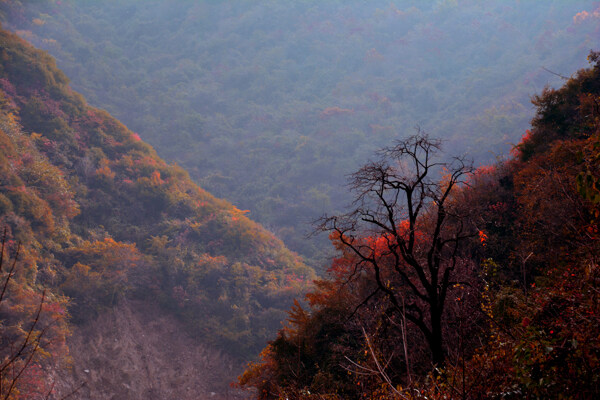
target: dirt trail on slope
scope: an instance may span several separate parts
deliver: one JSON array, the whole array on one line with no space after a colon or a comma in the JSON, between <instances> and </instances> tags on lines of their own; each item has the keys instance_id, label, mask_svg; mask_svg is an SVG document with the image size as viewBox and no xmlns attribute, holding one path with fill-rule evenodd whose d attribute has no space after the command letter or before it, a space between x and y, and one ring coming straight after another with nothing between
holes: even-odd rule
<instances>
[{"instance_id":1,"label":"dirt trail on slope","mask_svg":"<svg viewBox=\"0 0 600 400\"><path fill-rule=\"evenodd\" d=\"M180 322L157 307L140 302L124 301L113 309L99 316L96 320L81 327L75 327L69 342L72 364L69 369L56 373L55 399L62 398L81 386L69 399L152 400L240 399L248 398L228 385L240 371L240 365L219 351L200 344L186 334Z\"/></svg>"}]
</instances>

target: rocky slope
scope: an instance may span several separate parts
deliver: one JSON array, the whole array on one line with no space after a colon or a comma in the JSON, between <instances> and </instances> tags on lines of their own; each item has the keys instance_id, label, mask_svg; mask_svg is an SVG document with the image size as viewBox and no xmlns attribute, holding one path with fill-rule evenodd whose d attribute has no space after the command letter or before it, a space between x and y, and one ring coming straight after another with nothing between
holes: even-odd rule
<instances>
[{"instance_id":1,"label":"rocky slope","mask_svg":"<svg viewBox=\"0 0 600 400\"><path fill-rule=\"evenodd\" d=\"M59 371L55 376L57 383L55 397L61 398L75 392L69 399L150 400L177 399L181 400L204 399L243 399L244 394L228 386L239 372L240 364L219 350L199 343L187 334L178 320L155 305L138 301L125 301L114 308L103 313L93 321L75 329L68 342L72 357L70 368Z\"/></svg>"}]
</instances>

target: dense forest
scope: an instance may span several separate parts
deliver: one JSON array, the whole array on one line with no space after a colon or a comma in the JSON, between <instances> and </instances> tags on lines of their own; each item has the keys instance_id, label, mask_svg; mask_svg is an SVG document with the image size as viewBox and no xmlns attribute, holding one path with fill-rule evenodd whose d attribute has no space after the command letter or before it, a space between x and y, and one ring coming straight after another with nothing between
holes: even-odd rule
<instances>
[{"instance_id":1,"label":"dense forest","mask_svg":"<svg viewBox=\"0 0 600 400\"><path fill-rule=\"evenodd\" d=\"M247 218L244 211L214 197L194 184L183 169L164 162L149 145L104 111L88 106L80 95L72 91L64 74L58 70L52 58L11 33L0 31L0 225L5 230L2 245L2 295L0 299L1 377L3 399L15 374L6 369L11 360L35 354L14 350L23 343L28 352L41 346L38 352L50 355L53 362L68 354L64 343L71 324L83 324L124 298L141 298L157 302L183 320L190 332L199 339L224 349L235 357L248 357L257 353L285 316L284 310L311 285L315 273L271 234ZM40 380L41 356L27 368L20 388L23 398L34 398L28 387L40 387L29 381ZM37 307L41 313L37 324L32 325Z\"/></svg>"},{"instance_id":2,"label":"dense forest","mask_svg":"<svg viewBox=\"0 0 600 400\"><path fill-rule=\"evenodd\" d=\"M375 152L415 126L445 139L448 154L468 153L479 162L490 163L517 143L534 113L528 98L548 85L560 85L560 77L585 66L585 56L599 41L596 1L508 1L502 0L386 1L238 1L234 2L138 0L112 2L43 0L0 2L0 12L6 26L56 57L58 64L91 104L109 111L156 148L161 156L184 167L205 190L251 212L252 218L265 226L317 267L330 252L325 235L305 240L311 222L325 213L341 212L351 200L343 186L344 178Z\"/></svg>"},{"instance_id":3,"label":"dense forest","mask_svg":"<svg viewBox=\"0 0 600 400\"><path fill-rule=\"evenodd\" d=\"M420 133L380 152L381 159L367 164L349 177L357 202L347 213L321 219L339 253L326 278L316 281L316 289L307 294L308 308L297 303L289 312L288 324L262 352L260 363L251 364L239 380L242 385L258 388L258 399L300 398L305 399L523 399L590 399L600 397L600 279L599 258L600 174L600 52L589 54L590 68L581 70L560 89L547 89L533 99L537 111L529 129L508 160L474 169L461 156L447 163L439 159L440 142Z\"/></svg>"},{"instance_id":4,"label":"dense forest","mask_svg":"<svg viewBox=\"0 0 600 400\"><path fill-rule=\"evenodd\" d=\"M0 0L0 397L4 399L167 398L262 399L590 399L600 397L600 241L600 2L585 0L298 1L242 0L231 2L152 0L96 1L56 0ZM215 384L190 383L199 375ZM218 379L234 380L226 389Z\"/></svg>"}]
</instances>

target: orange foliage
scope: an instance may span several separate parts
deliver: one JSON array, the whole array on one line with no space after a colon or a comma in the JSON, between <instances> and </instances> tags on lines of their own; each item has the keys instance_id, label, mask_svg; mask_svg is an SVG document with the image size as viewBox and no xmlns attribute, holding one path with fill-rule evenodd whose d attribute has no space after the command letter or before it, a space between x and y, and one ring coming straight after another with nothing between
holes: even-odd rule
<instances>
[{"instance_id":1,"label":"orange foliage","mask_svg":"<svg viewBox=\"0 0 600 400\"><path fill-rule=\"evenodd\" d=\"M584 10L576 14L573 18L573 23L577 24L581 23L589 19L599 19L600 17L600 7L599 7L593 11L589 12Z\"/></svg>"},{"instance_id":2,"label":"orange foliage","mask_svg":"<svg viewBox=\"0 0 600 400\"><path fill-rule=\"evenodd\" d=\"M150 179L153 185L158 186L159 186L165 183L165 182L161 177L160 171L156 170L151 174L151 178Z\"/></svg>"},{"instance_id":3,"label":"orange foliage","mask_svg":"<svg viewBox=\"0 0 600 400\"><path fill-rule=\"evenodd\" d=\"M96 175L98 176L113 181L116 175L115 172L112 171L107 160L103 160L100 167L96 170Z\"/></svg>"},{"instance_id":4,"label":"orange foliage","mask_svg":"<svg viewBox=\"0 0 600 400\"><path fill-rule=\"evenodd\" d=\"M334 116L348 114L353 114L354 112L353 110L349 109L344 109L336 106L334 107L329 107L323 110L320 114L320 118L322 118L322 119Z\"/></svg>"}]
</instances>

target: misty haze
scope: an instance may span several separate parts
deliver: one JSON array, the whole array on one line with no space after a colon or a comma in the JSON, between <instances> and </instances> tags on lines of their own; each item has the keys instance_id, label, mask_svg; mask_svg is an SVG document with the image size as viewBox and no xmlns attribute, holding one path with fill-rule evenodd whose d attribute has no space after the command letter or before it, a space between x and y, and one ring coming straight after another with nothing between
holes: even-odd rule
<instances>
[{"instance_id":1,"label":"misty haze","mask_svg":"<svg viewBox=\"0 0 600 400\"><path fill-rule=\"evenodd\" d=\"M0 0L0 221L3 234L0 279L0 396L5 399L399 399L594 398L600 395L599 291L600 131L600 4L596 1L535 0L331 1Z\"/></svg>"}]
</instances>

